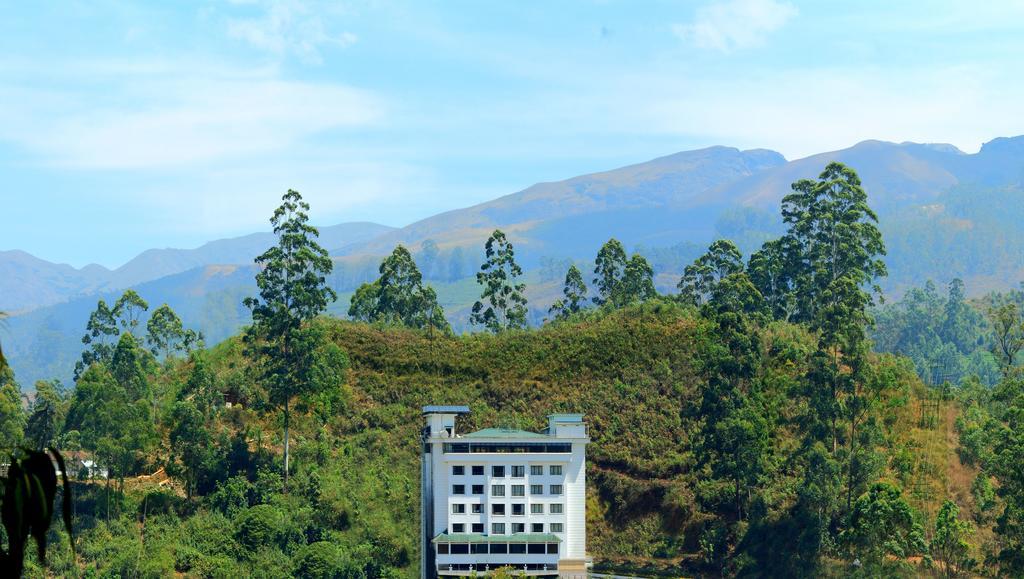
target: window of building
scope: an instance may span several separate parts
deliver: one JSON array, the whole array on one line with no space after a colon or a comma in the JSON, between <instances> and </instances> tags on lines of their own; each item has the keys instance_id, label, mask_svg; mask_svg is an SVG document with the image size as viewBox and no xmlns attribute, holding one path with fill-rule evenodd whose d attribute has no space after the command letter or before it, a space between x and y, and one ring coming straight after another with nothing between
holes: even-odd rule
<instances>
[{"instance_id":1,"label":"window of building","mask_svg":"<svg viewBox=\"0 0 1024 579\"><path fill-rule=\"evenodd\" d=\"M492 485L491 496L496 497L505 497L505 485Z\"/></svg>"},{"instance_id":2,"label":"window of building","mask_svg":"<svg viewBox=\"0 0 1024 579\"><path fill-rule=\"evenodd\" d=\"M528 549L527 550L528 554L544 554L546 550L546 545L541 543L539 544L534 544L532 543L527 545Z\"/></svg>"},{"instance_id":3,"label":"window of building","mask_svg":"<svg viewBox=\"0 0 1024 579\"><path fill-rule=\"evenodd\" d=\"M530 484L530 495L543 495L543 485L539 484Z\"/></svg>"},{"instance_id":4,"label":"window of building","mask_svg":"<svg viewBox=\"0 0 1024 579\"><path fill-rule=\"evenodd\" d=\"M532 523L531 526L531 532L536 533L543 533L544 531L544 524L542 523Z\"/></svg>"},{"instance_id":5,"label":"window of building","mask_svg":"<svg viewBox=\"0 0 1024 579\"><path fill-rule=\"evenodd\" d=\"M514 478L523 478L525 475L525 465L512 465L511 468L511 476Z\"/></svg>"},{"instance_id":6,"label":"window of building","mask_svg":"<svg viewBox=\"0 0 1024 579\"><path fill-rule=\"evenodd\" d=\"M511 496L516 497L525 497L525 485L511 485Z\"/></svg>"},{"instance_id":7,"label":"window of building","mask_svg":"<svg viewBox=\"0 0 1024 579\"><path fill-rule=\"evenodd\" d=\"M471 554L488 554L488 547L487 543L476 543L471 545Z\"/></svg>"},{"instance_id":8,"label":"window of building","mask_svg":"<svg viewBox=\"0 0 1024 579\"><path fill-rule=\"evenodd\" d=\"M490 543L490 554L508 554L508 543Z\"/></svg>"},{"instance_id":9,"label":"window of building","mask_svg":"<svg viewBox=\"0 0 1024 579\"><path fill-rule=\"evenodd\" d=\"M525 523L512 523L512 531L514 534L517 533L524 533L525 531Z\"/></svg>"},{"instance_id":10,"label":"window of building","mask_svg":"<svg viewBox=\"0 0 1024 579\"><path fill-rule=\"evenodd\" d=\"M473 465L471 468L472 475L477 476L483 476L484 474L484 466L482 465Z\"/></svg>"},{"instance_id":11,"label":"window of building","mask_svg":"<svg viewBox=\"0 0 1024 579\"><path fill-rule=\"evenodd\" d=\"M503 478L505 475L505 466L492 466L492 477L499 478Z\"/></svg>"},{"instance_id":12,"label":"window of building","mask_svg":"<svg viewBox=\"0 0 1024 579\"><path fill-rule=\"evenodd\" d=\"M484 531L484 524L482 523L474 523L471 525L471 529L473 533L483 533Z\"/></svg>"},{"instance_id":13,"label":"window of building","mask_svg":"<svg viewBox=\"0 0 1024 579\"><path fill-rule=\"evenodd\" d=\"M543 465L531 465L531 473L529 473L533 476L538 476L543 475Z\"/></svg>"},{"instance_id":14,"label":"window of building","mask_svg":"<svg viewBox=\"0 0 1024 579\"><path fill-rule=\"evenodd\" d=\"M550 532L555 533L562 533L563 531L563 524L561 523L551 523L550 526Z\"/></svg>"},{"instance_id":15,"label":"window of building","mask_svg":"<svg viewBox=\"0 0 1024 579\"><path fill-rule=\"evenodd\" d=\"M516 504L512 504L512 516L525 516L525 504L518 503Z\"/></svg>"},{"instance_id":16,"label":"window of building","mask_svg":"<svg viewBox=\"0 0 1024 579\"><path fill-rule=\"evenodd\" d=\"M462 465L453 465L452 468L452 475L455 476L460 476L465 474L465 467Z\"/></svg>"},{"instance_id":17,"label":"window of building","mask_svg":"<svg viewBox=\"0 0 1024 579\"><path fill-rule=\"evenodd\" d=\"M453 523L452 526L452 533L464 533L465 531L465 524L463 523Z\"/></svg>"},{"instance_id":18,"label":"window of building","mask_svg":"<svg viewBox=\"0 0 1024 579\"><path fill-rule=\"evenodd\" d=\"M483 505L479 503L476 503L471 505L471 513L476 514L482 514L483 510Z\"/></svg>"},{"instance_id":19,"label":"window of building","mask_svg":"<svg viewBox=\"0 0 1024 579\"><path fill-rule=\"evenodd\" d=\"M550 494L553 495L562 495L563 493L563 486L561 485L550 485Z\"/></svg>"},{"instance_id":20,"label":"window of building","mask_svg":"<svg viewBox=\"0 0 1024 579\"><path fill-rule=\"evenodd\" d=\"M437 550L438 554L449 554L449 545L446 543L441 543L437 545Z\"/></svg>"},{"instance_id":21,"label":"window of building","mask_svg":"<svg viewBox=\"0 0 1024 579\"><path fill-rule=\"evenodd\" d=\"M506 514L505 505L506 504L498 503L496 504L492 504L492 515L502 516Z\"/></svg>"},{"instance_id":22,"label":"window of building","mask_svg":"<svg viewBox=\"0 0 1024 579\"><path fill-rule=\"evenodd\" d=\"M530 505L531 514L544 514L544 504L535 503Z\"/></svg>"},{"instance_id":23,"label":"window of building","mask_svg":"<svg viewBox=\"0 0 1024 579\"><path fill-rule=\"evenodd\" d=\"M558 544L556 543L550 543L548 544L547 545L547 553L550 554L558 554Z\"/></svg>"},{"instance_id":24,"label":"window of building","mask_svg":"<svg viewBox=\"0 0 1024 579\"><path fill-rule=\"evenodd\" d=\"M505 523L492 523L492 534L501 535L505 534Z\"/></svg>"},{"instance_id":25,"label":"window of building","mask_svg":"<svg viewBox=\"0 0 1024 579\"><path fill-rule=\"evenodd\" d=\"M452 514L465 514L465 504L459 503L454 503L450 506L452 506Z\"/></svg>"},{"instance_id":26,"label":"window of building","mask_svg":"<svg viewBox=\"0 0 1024 579\"><path fill-rule=\"evenodd\" d=\"M550 475L557 476L561 476L563 473L563 469L562 465L550 465L549 470Z\"/></svg>"},{"instance_id":27,"label":"window of building","mask_svg":"<svg viewBox=\"0 0 1024 579\"><path fill-rule=\"evenodd\" d=\"M461 554L469 554L469 544L450 544L450 553L454 555Z\"/></svg>"},{"instance_id":28,"label":"window of building","mask_svg":"<svg viewBox=\"0 0 1024 579\"><path fill-rule=\"evenodd\" d=\"M465 493L465 485L453 485L452 495L464 495Z\"/></svg>"},{"instance_id":29,"label":"window of building","mask_svg":"<svg viewBox=\"0 0 1024 579\"><path fill-rule=\"evenodd\" d=\"M521 442L513 443L477 443L459 442L457 443L444 443L441 450L445 453L485 453L489 454L500 453L551 453L568 454L572 452L572 443L525 443Z\"/></svg>"},{"instance_id":30,"label":"window of building","mask_svg":"<svg viewBox=\"0 0 1024 579\"><path fill-rule=\"evenodd\" d=\"M549 509L550 514L563 514L563 505L559 503L553 503L549 505Z\"/></svg>"},{"instance_id":31,"label":"window of building","mask_svg":"<svg viewBox=\"0 0 1024 579\"><path fill-rule=\"evenodd\" d=\"M526 544L522 544L511 543L509 546L509 554L526 554Z\"/></svg>"},{"instance_id":32,"label":"window of building","mask_svg":"<svg viewBox=\"0 0 1024 579\"><path fill-rule=\"evenodd\" d=\"M480 484L476 484L472 485L472 494L476 495L480 495L484 494L484 485Z\"/></svg>"}]
</instances>

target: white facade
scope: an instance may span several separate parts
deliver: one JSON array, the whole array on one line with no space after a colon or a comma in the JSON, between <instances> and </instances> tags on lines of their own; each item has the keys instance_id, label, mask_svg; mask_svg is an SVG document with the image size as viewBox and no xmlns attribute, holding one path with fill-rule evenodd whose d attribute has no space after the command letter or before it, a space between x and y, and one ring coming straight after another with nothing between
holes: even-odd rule
<instances>
[{"instance_id":1,"label":"white facade","mask_svg":"<svg viewBox=\"0 0 1024 579\"><path fill-rule=\"evenodd\" d=\"M479 575L508 564L529 575L585 576L586 553L585 506L585 448L589 440L581 415L567 414L549 415L549 428L544 434L507 429L487 429L463 435L456 432L455 417L469 412L467 407L424 407L428 427L423 430L422 497L422 577Z\"/></svg>"}]
</instances>

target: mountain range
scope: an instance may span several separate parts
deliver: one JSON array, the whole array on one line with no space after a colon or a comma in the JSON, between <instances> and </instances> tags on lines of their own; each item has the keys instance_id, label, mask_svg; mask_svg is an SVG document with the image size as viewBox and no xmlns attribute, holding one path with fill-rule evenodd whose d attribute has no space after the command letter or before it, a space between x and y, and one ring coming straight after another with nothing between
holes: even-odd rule
<instances>
[{"instance_id":1,"label":"mountain range","mask_svg":"<svg viewBox=\"0 0 1024 579\"><path fill-rule=\"evenodd\" d=\"M951 145L865 141L848 148L790 161L772 150L718 147L682 152L613 170L544 183L471 207L442 213L398 229L371 223L348 223L321 228L321 245L331 250L336 266L331 282L342 298L331 313L344 314L349 291L375 276L378 261L400 243L410 248L457 329L465 329L469 306L478 292L472 277L481 260L482 244L494 228L502 228L516 246L517 258L527 272L532 321L539 322L558 293L567 263L591 263L600 245L611 236L649 257L655 267L659 288L669 292L682 268L716 237L731 237L747 254L780 232L779 203L795 180L815 177L830 161L844 162L858 171L879 218L887 244L890 275L882 286L892 296L932 278L940 284L959 276L972 294L1017 284L1024 275L1024 137L992 139L978 153L966 154ZM114 271L93 264L80 269L47 262L17 250L0 252L0 310L13 311L3 343L23 386L41 378L67 378L77 356L86 319L100 297L113 300L124 288L133 287L154 306L167 302L181 314L187 325L203 330L210 342L228 336L249 319L239 301L254 290L252 259L274 242L271 233L258 233L209 243L196 249L150 249Z\"/></svg>"},{"instance_id":2,"label":"mountain range","mask_svg":"<svg viewBox=\"0 0 1024 579\"><path fill-rule=\"evenodd\" d=\"M271 232L261 232L234 238L213 241L193 249L148 249L118 268L111 270L96 264L91 264L79 269L65 264L54 264L18 250L0 251L0 311L17 312L66 301L75 297L120 289L205 266L217 264L251 264L255 258L275 241ZM339 253L349 246L390 231L390 227L373 223L355 222L320 228L320 241L325 247Z\"/></svg>"}]
</instances>

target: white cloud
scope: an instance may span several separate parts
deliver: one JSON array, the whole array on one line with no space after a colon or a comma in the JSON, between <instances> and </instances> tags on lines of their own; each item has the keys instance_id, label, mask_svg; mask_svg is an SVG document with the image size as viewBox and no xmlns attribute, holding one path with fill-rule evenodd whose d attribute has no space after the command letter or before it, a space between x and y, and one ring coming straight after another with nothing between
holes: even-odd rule
<instances>
[{"instance_id":1,"label":"white cloud","mask_svg":"<svg viewBox=\"0 0 1024 579\"><path fill-rule=\"evenodd\" d=\"M776 0L722 0L700 7L697 11L694 19L691 23L673 25L672 30L679 37L701 48L728 52L761 45L767 35L779 29L799 12L793 4Z\"/></svg>"},{"instance_id":2,"label":"white cloud","mask_svg":"<svg viewBox=\"0 0 1024 579\"><path fill-rule=\"evenodd\" d=\"M350 31L331 31L320 14L325 11L317 7L312 7L299 0L269 2L265 7L265 13L255 18L234 18L227 21L227 29L230 37L244 41L256 48L267 51L279 57L292 54L306 62L316 64L322 61L321 48L331 46L342 48L350 46L358 41L358 37Z\"/></svg>"},{"instance_id":3,"label":"white cloud","mask_svg":"<svg viewBox=\"0 0 1024 579\"><path fill-rule=\"evenodd\" d=\"M0 139L15 142L42 156L45 161L54 165L94 169L132 169L177 166L286 150L319 133L375 125L383 118L384 104L375 94L341 84L285 81L266 71L232 72L152 65L160 74L150 74L144 65L128 62L122 69L115 65L94 67L104 71L99 79L109 90L103 94L51 88L0 88Z\"/></svg>"}]
</instances>

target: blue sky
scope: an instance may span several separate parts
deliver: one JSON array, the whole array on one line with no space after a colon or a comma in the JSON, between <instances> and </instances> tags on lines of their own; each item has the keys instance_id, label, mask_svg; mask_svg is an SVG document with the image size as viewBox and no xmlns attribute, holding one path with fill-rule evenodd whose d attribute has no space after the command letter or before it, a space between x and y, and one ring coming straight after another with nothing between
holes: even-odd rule
<instances>
[{"instance_id":1,"label":"blue sky","mask_svg":"<svg viewBox=\"0 0 1024 579\"><path fill-rule=\"evenodd\" d=\"M1024 1L952 2L797 1L793 0L414 2L376 0L194 1L135 3L92 0L77 2L6 2L0 22L0 173L3 177L0 249L22 249L50 261L116 267L147 247L194 247L207 240L261 230L285 189L298 188L313 205L313 220L323 225L364 219L399 226L444 210L475 204L531 185L713 144L776 149L789 158L845 147L868 138L952 143L971 153L990 138L1024 133L1024 86L1019 55L1024 54Z\"/></svg>"}]
</instances>

